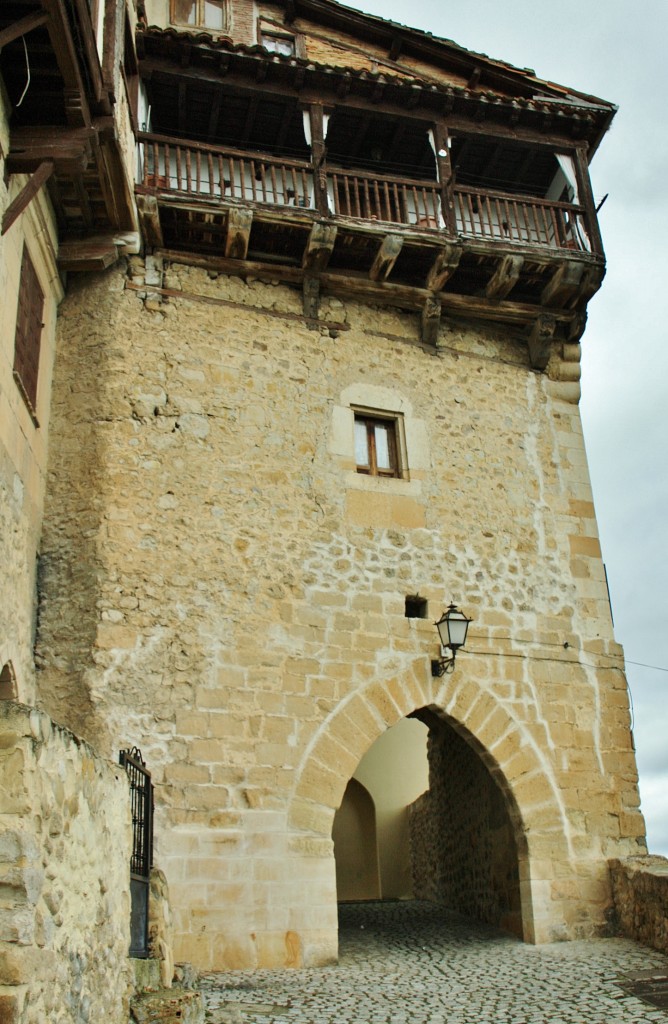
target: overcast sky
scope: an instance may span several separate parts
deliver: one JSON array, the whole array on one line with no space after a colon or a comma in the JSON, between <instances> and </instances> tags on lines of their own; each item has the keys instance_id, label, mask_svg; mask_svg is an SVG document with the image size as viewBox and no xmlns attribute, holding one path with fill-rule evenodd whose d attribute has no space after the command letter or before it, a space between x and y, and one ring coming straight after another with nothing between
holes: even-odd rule
<instances>
[{"instance_id":1,"label":"overcast sky","mask_svg":"<svg viewBox=\"0 0 668 1024\"><path fill-rule=\"evenodd\" d=\"M668 37L668 0L452 0L346 0L353 7L446 37L466 47L535 71L540 76L617 103L619 111L591 166L596 200L610 194L599 216L609 268L601 290L590 303L588 327L583 339L583 395L581 407L604 558L607 565L617 640L624 645L635 716L635 737L650 852L668 854L668 356L668 337L664 299L668 293L668 262L664 235L668 233L668 65L664 51Z\"/></svg>"}]
</instances>

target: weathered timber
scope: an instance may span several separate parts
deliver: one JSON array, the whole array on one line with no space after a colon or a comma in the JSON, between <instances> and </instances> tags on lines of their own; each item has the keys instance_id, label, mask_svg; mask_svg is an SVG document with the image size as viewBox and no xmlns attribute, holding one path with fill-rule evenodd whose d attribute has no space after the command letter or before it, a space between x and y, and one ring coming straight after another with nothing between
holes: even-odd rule
<instances>
[{"instance_id":1,"label":"weathered timber","mask_svg":"<svg viewBox=\"0 0 668 1024\"><path fill-rule=\"evenodd\" d=\"M162 229L160 221L158 204L156 196L145 194L138 194L136 198L137 200L137 206L142 226L142 231L146 244L149 248L156 247L161 247L163 243Z\"/></svg>"},{"instance_id":2,"label":"weathered timber","mask_svg":"<svg viewBox=\"0 0 668 1024\"><path fill-rule=\"evenodd\" d=\"M1 49L16 39L47 23L49 19L49 13L42 11L25 16L6 28L0 31L0 49Z\"/></svg>"},{"instance_id":3,"label":"weathered timber","mask_svg":"<svg viewBox=\"0 0 668 1024\"><path fill-rule=\"evenodd\" d=\"M339 271L325 270L319 276L321 289L332 294L378 305L385 305L418 311L422 309L427 299L434 294L427 289L388 282L373 282L365 275L356 275ZM442 309L462 318L490 321L519 326L533 325L541 307L528 303L444 292L438 294ZM258 277L268 280L278 280L301 286L305 275L302 267L253 259L244 261L211 255L204 256L182 251L161 248L161 255L173 261L215 270L227 274ZM567 310L554 310L551 315L557 323L570 324L574 313Z\"/></svg>"},{"instance_id":4,"label":"weathered timber","mask_svg":"<svg viewBox=\"0 0 668 1024\"><path fill-rule=\"evenodd\" d=\"M439 252L427 276L427 288L433 291L440 291L458 267L462 253L462 246L448 243Z\"/></svg>"},{"instance_id":5,"label":"weathered timber","mask_svg":"<svg viewBox=\"0 0 668 1024\"><path fill-rule=\"evenodd\" d=\"M50 40L65 87L64 92L77 97L79 102L66 102L66 114L69 125L73 127L90 126L91 117L74 41L64 5L58 0L42 0L42 8L50 15L47 25Z\"/></svg>"},{"instance_id":6,"label":"weathered timber","mask_svg":"<svg viewBox=\"0 0 668 1024\"><path fill-rule=\"evenodd\" d=\"M524 257L507 255L500 260L494 273L486 285L484 293L487 298L505 298L512 290L519 279L524 262Z\"/></svg>"},{"instance_id":7,"label":"weathered timber","mask_svg":"<svg viewBox=\"0 0 668 1024\"><path fill-rule=\"evenodd\" d=\"M91 145L96 136L95 128L80 128L70 129L56 126L16 128L12 131L10 152L7 158L7 169L9 173L32 173L45 161L53 162L57 174L76 174L85 170L92 156Z\"/></svg>"},{"instance_id":8,"label":"weathered timber","mask_svg":"<svg viewBox=\"0 0 668 1024\"><path fill-rule=\"evenodd\" d=\"M549 361L552 345L557 323L556 318L549 314L541 314L535 321L528 338L528 345L530 361L532 367L541 371L545 369Z\"/></svg>"},{"instance_id":9,"label":"weathered timber","mask_svg":"<svg viewBox=\"0 0 668 1024\"><path fill-rule=\"evenodd\" d=\"M422 308L421 317L421 337L424 344L437 347L438 341L442 308L441 303L437 297L432 295L427 298Z\"/></svg>"},{"instance_id":10,"label":"weathered timber","mask_svg":"<svg viewBox=\"0 0 668 1024\"><path fill-rule=\"evenodd\" d=\"M23 188L4 212L0 234L4 235L30 203L52 174L54 170L54 164L50 161L44 161L37 169Z\"/></svg>"},{"instance_id":11,"label":"weathered timber","mask_svg":"<svg viewBox=\"0 0 668 1024\"><path fill-rule=\"evenodd\" d=\"M253 211L244 209L229 209L227 223L227 233L224 252L226 257L241 260L246 260L253 217Z\"/></svg>"},{"instance_id":12,"label":"weathered timber","mask_svg":"<svg viewBox=\"0 0 668 1024\"><path fill-rule=\"evenodd\" d=\"M320 283L318 278L313 276L305 276L303 283L303 306L304 316L310 320L317 320L320 306Z\"/></svg>"},{"instance_id":13,"label":"weathered timber","mask_svg":"<svg viewBox=\"0 0 668 1024\"><path fill-rule=\"evenodd\" d=\"M331 224L320 222L314 222L309 235L302 262L302 267L307 271L321 271L327 266L335 244L337 233L337 227Z\"/></svg>"},{"instance_id":14,"label":"weathered timber","mask_svg":"<svg viewBox=\"0 0 668 1024\"><path fill-rule=\"evenodd\" d=\"M548 307L561 308L578 295L584 270L583 263L571 261L562 261L556 268L541 295L541 303Z\"/></svg>"},{"instance_id":15,"label":"weathered timber","mask_svg":"<svg viewBox=\"0 0 668 1024\"><path fill-rule=\"evenodd\" d=\"M117 261L119 256L119 248L112 237L92 238L61 243L58 255L58 266L61 271L97 271L106 269Z\"/></svg>"},{"instance_id":16,"label":"weathered timber","mask_svg":"<svg viewBox=\"0 0 668 1024\"><path fill-rule=\"evenodd\" d=\"M383 240L379 248L373 263L369 271L369 278L373 281L385 281L389 276L394 266L403 246L403 237L395 234L388 234Z\"/></svg>"}]
</instances>

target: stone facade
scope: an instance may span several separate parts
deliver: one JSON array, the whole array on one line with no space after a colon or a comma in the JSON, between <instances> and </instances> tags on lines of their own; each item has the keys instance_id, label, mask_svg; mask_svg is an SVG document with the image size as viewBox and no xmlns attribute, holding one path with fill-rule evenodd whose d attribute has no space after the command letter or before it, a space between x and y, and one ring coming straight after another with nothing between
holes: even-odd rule
<instances>
[{"instance_id":1,"label":"stone facade","mask_svg":"<svg viewBox=\"0 0 668 1024\"><path fill-rule=\"evenodd\" d=\"M174 904L175 955L206 968L323 963L336 956L336 897L331 835L334 812L363 753L386 728L417 709L434 709L466 736L501 787L516 832L522 934L535 942L595 933L605 927L610 901L607 859L645 850L621 652L614 642L574 385L578 345L556 348L545 376L528 367L525 345L512 331L445 322L435 349L419 344L414 315L324 298L317 331L302 318L300 294L283 285L230 277L172 262L145 304L143 268L134 260L127 276L119 268L74 284L61 309L45 542L42 628L38 647L42 704L109 754L131 742L140 745L156 781L157 848ZM402 479L369 478L354 471L353 417L356 406L390 412L402 420L407 471ZM432 621L453 596L475 620L454 674L432 680L428 661L436 654ZM405 618L405 597L418 593L429 602L429 619Z\"/></svg>"},{"instance_id":2,"label":"stone facade","mask_svg":"<svg viewBox=\"0 0 668 1024\"><path fill-rule=\"evenodd\" d=\"M127 1024L130 984L128 952L130 911L129 870L132 836L128 782L124 770L98 757L93 750L38 711L7 701L0 702L0 923L0 1019L8 1024L85 1024L103 1020L112 1024Z\"/></svg>"}]
</instances>

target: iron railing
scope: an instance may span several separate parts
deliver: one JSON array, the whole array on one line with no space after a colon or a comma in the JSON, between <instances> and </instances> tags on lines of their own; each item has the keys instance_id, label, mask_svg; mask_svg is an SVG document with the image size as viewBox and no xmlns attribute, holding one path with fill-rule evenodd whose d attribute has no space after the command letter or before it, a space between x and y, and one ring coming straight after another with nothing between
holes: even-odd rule
<instances>
[{"instance_id":1,"label":"iron railing","mask_svg":"<svg viewBox=\"0 0 668 1024\"><path fill-rule=\"evenodd\" d=\"M153 857L153 787L150 774L137 747L120 751L119 761L127 773L130 786L133 835L133 842L130 867L131 911L131 932L130 957L148 958L148 908L151 870Z\"/></svg>"}]
</instances>

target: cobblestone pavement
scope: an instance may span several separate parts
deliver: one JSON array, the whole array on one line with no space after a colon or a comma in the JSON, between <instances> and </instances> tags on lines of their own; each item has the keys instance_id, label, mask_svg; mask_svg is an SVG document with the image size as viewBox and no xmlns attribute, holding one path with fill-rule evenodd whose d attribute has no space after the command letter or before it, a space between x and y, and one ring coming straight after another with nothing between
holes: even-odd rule
<instances>
[{"instance_id":1,"label":"cobblestone pavement","mask_svg":"<svg viewBox=\"0 0 668 1024\"><path fill-rule=\"evenodd\" d=\"M210 974L201 979L208 1024L493 1024L667 1024L668 1011L649 1006L620 987L631 974L668 972L668 957L624 939L603 939L536 946L526 945L500 931L446 912L432 904L388 902L344 905L340 909L340 963L327 968L279 971L261 970Z\"/></svg>"}]
</instances>

